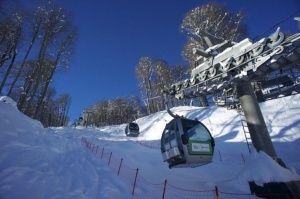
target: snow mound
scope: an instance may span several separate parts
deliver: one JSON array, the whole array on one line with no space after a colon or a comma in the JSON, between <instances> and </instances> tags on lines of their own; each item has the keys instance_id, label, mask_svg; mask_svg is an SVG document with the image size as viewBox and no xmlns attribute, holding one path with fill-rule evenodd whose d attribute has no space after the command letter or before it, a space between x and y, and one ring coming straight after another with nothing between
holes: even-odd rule
<instances>
[{"instance_id":1,"label":"snow mound","mask_svg":"<svg viewBox=\"0 0 300 199\"><path fill-rule=\"evenodd\" d=\"M41 132L45 132L42 123L27 116L20 112L16 107L16 102L15 102L10 98L6 96L0 96L0 108L0 114L2 118L1 117L0 123L2 135L7 134L5 133L12 135L14 134L15 136L28 133L33 133L40 134Z\"/></svg>"},{"instance_id":2,"label":"snow mound","mask_svg":"<svg viewBox=\"0 0 300 199\"><path fill-rule=\"evenodd\" d=\"M9 97L7 96L0 96L0 101L5 102L3 103L9 104L14 107L17 108L17 105L15 101Z\"/></svg>"},{"instance_id":3,"label":"snow mound","mask_svg":"<svg viewBox=\"0 0 300 199\"><path fill-rule=\"evenodd\" d=\"M282 182L295 181L300 180L300 176L292 169L284 168L281 166L273 159L265 153L266 152L261 151L258 153L254 151L245 165L238 176L238 180L241 182L250 182L254 181L257 185L263 186L264 183L273 182Z\"/></svg>"}]
</instances>

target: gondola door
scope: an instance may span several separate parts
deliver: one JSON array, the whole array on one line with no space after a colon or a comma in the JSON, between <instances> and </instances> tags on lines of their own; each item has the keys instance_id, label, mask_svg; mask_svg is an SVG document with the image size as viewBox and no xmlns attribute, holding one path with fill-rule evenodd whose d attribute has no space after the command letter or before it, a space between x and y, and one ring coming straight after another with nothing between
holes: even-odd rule
<instances>
[{"instance_id":1,"label":"gondola door","mask_svg":"<svg viewBox=\"0 0 300 199\"><path fill-rule=\"evenodd\" d=\"M188 168L189 167L195 167L203 165L211 162L212 160L213 155L214 151L214 140L209 131L200 121L191 120L187 119L181 119L181 123L183 131L183 136L184 138L182 139L184 146L183 148Z\"/></svg>"},{"instance_id":2,"label":"gondola door","mask_svg":"<svg viewBox=\"0 0 300 199\"><path fill-rule=\"evenodd\" d=\"M189 129L188 128L186 134L188 137L188 151L190 155L212 155L213 153L213 146L214 144L213 139L210 133L206 127L200 122L199 121L195 121L195 123L193 127ZM186 120L182 123L188 122L190 123L194 121Z\"/></svg>"},{"instance_id":3,"label":"gondola door","mask_svg":"<svg viewBox=\"0 0 300 199\"><path fill-rule=\"evenodd\" d=\"M183 152L183 148L181 140L180 133L178 126L178 118L176 118L168 124L166 126L162 136L161 143L161 148L163 159L169 163L169 168L171 168L179 164L183 164L186 162L185 159Z\"/></svg>"}]
</instances>

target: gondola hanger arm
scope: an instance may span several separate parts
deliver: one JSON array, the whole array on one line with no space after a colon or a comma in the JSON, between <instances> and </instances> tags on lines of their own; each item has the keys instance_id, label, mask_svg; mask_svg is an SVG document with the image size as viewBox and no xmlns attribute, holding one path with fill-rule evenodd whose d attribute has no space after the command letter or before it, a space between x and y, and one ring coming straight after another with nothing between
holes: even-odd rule
<instances>
[{"instance_id":1,"label":"gondola hanger arm","mask_svg":"<svg viewBox=\"0 0 300 199\"><path fill-rule=\"evenodd\" d=\"M178 115L173 113L170 109L168 105L168 102L165 102L165 107L168 113L174 118L177 118L182 117L184 116L180 116Z\"/></svg>"}]
</instances>

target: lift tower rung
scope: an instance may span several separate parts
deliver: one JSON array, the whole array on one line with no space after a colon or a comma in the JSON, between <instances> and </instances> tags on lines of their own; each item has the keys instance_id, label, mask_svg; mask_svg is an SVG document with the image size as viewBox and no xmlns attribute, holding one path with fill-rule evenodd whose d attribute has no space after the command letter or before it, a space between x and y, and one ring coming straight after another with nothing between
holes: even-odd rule
<instances>
[{"instance_id":1,"label":"lift tower rung","mask_svg":"<svg viewBox=\"0 0 300 199\"><path fill-rule=\"evenodd\" d=\"M241 106L239 104L238 108L239 106L238 110L240 117L241 122L243 129L244 134L245 136L245 140L246 140L249 153L250 155L251 153L250 145L252 144L251 134L250 136L250 134L246 120L246 119L245 115Z\"/></svg>"}]
</instances>

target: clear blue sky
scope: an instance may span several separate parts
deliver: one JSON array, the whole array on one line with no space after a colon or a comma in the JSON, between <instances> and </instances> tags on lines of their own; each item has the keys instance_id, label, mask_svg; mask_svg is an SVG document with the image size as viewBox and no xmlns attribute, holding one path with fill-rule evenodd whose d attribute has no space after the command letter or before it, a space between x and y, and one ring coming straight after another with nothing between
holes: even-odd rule
<instances>
[{"instance_id":1,"label":"clear blue sky","mask_svg":"<svg viewBox=\"0 0 300 199\"><path fill-rule=\"evenodd\" d=\"M141 57L149 56L162 59L166 61L171 65L185 63L181 56L181 51L186 40L186 35L179 31L180 26L185 14L192 9L206 3L211 2L206 0L55 0L65 8L72 13L74 18L74 23L78 26L79 32L79 37L76 49L75 54L68 70L58 73L53 80L53 85L56 89L58 94L68 93L73 98L69 112L70 122L78 119L84 109L92 105L102 99L107 100L127 96L134 94L139 96L140 94L135 72L135 67ZM214 2L225 3L230 11L235 12L242 10L246 15L246 21L249 31L249 38L253 38L300 9L300 0L295 0L217 0ZM295 22L292 18L279 25L283 31L290 31L294 33L298 30Z\"/></svg>"}]
</instances>

